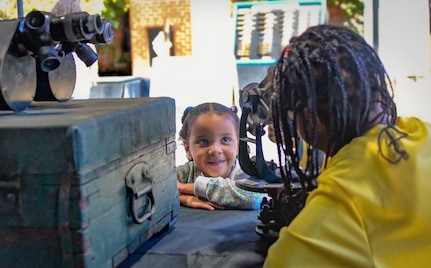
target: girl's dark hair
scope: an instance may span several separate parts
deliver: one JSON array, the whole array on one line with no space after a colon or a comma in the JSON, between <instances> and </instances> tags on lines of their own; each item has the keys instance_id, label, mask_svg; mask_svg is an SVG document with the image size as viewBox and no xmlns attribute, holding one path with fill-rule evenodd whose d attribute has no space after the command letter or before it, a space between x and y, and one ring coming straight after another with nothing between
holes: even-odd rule
<instances>
[{"instance_id":1,"label":"girl's dark hair","mask_svg":"<svg viewBox=\"0 0 431 268\"><path fill-rule=\"evenodd\" d=\"M230 107L230 108L224 105L218 103L212 102L207 102L198 105L195 107L190 106L185 109L181 119L182 125L179 135L180 140L184 141L188 140L190 132L190 127L198 116L205 113L211 112L220 115L226 114L230 116L234 123L237 134L239 137L239 118L237 114L236 115L237 110L235 106Z\"/></svg>"},{"instance_id":2,"label":"girl's dark hair","mask_svg":"<svg viewBox=\"0 0 431 268\"><path fill-rule=\"evenodd\" d=\"M366 42L362 37L348 28L329 25L320 25L308 28L304 33L299 36L291 38L289 45L283 50L274 70L273 84L275 93L272 104L273 108L273 118L278 151L283 151L285 156L284 163L288 163L287 167L293 166L298 174L303 180L312 177L317 177L319 172L318 163L318 118L327 128L329 138L325 155L331 156L354 138L362 135L374 125L383 114L387 116L387 127L393 127L397 116L396 106L393 100L393 89L387 73L381 61L375 51ZM305 129L304 137L308 144L306 169L302 172L299 168L297 151L293 150L297 136L297 128L295 120L289 123L287 111L293 112L293 117L302 116ZM381 105L383 112L374 118L369 119L370 111L377 102ZM282 133L291 134L294 140L288 138L282 143ZM283 177L291 178L291 172L286 168L282 173ZM308 117L303 116L303 109L307 109Z\"/></svg>"}]
</instances>

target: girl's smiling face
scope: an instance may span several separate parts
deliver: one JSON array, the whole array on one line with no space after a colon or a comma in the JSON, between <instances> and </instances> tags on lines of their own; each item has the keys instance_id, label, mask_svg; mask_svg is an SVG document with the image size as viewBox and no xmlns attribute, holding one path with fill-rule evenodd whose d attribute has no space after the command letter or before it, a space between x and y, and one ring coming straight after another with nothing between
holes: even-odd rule
<instances>
[{"instance_id":1,"label":"girl's smiling face","mask_svg":"<svg viewBox=\"0 0 431 268\"><path fill-rule=\"evenodd\" d=\"M188 140L184 145L187 154L191 156L197 166L203 173L206 177L221 177L226 178L230 175L238 153L239 145L237 130L235 123L228 115L224 114L219 115L213 112L207 112L197 117L190 127L190 132Z\"/></svg>"}]
</instances>

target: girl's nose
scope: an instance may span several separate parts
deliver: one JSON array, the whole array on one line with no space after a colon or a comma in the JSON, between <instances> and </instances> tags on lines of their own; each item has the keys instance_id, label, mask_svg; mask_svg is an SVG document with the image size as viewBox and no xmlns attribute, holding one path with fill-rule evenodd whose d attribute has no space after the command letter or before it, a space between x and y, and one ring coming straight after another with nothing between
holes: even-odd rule
<instances>
[{"instance_id":1,"label":"girl's nose","mask_svg":"<svg viewBox=\"0 0 431 268\"><path fill-rule=\"evenodd\" d=\"M211 155L215 155L220 153L221 152L221 148L220 144L216 143L214 143L210 146L209 150L209 154Z\"/></svg>"}]
</instances>

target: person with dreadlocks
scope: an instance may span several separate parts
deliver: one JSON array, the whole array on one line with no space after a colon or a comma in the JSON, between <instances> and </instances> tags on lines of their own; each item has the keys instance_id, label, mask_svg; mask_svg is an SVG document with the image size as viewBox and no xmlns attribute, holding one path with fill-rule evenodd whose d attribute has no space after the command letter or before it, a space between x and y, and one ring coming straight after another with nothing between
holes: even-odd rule
<instances>
[{"instance_id":1,"label":"person with dreadlocks","mask_svg":"<svg viewBox=\"0 0 431 268\"><path fill-rule=\"evenodd\" d=\"M318 175L316 151L312 148L318 148L326 154L325 167L317 178L317 186L306 195L303 190L304 206L287 226L282 227L278 238L269 248L264 267L403 267L426 267L431 265L431 196L429 192L431 188L431 124L415 117L398 117L391 82L383 64L376 53L361 36L347 28L327 25L309 27L303 34L292 38L281 54L274 71L273 117L277 148L289 157L284 158L287 163L281 172L287 186L292 176L292 168L297 172L304 187L308 187L310 178ZM293 133L293 141L298 134L309 144L306 170L302 171L299 167L291 138L282 140L282 133ZM292 197L290 189L286 187L287 199Z\"/></svg>"}]
</instances>

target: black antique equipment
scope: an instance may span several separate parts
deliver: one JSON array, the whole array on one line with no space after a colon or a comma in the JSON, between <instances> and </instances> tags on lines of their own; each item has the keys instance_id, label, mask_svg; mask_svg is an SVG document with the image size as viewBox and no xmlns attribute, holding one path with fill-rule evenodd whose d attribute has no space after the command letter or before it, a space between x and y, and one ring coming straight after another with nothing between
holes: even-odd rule
<instances>
[{"instance_id":1,"label":"black antique equipment","mask_svg":"<svg viewBox=\"0 0 431 268\"><path fill-rule=\"evenodd\" d=\"M64 16L57 17L50 13L41 11L32 11L23 18L12 20L0 20L0 32L2 36L0 47L0 110L6 110L21 111L26 109L32 101L66 101L70 99L74 89L76 78L75 62L72 53L76 53L79 59L83 61L87 67L92 65L98 58L97 53L87 43L100 44L107 44L112 42L113 36L113 27L110 21L102 18L97 14L92 16L86 12L71 13Z\"/></svg>"},{"instance_id":2,"label":"black antique equipment","mask_svg":"<svg viewBox=\"0 0 431 268\"><path fill-rule=\"evenodd\" d=\"M273 92L269 85L264 85L257 83L250 83L241 90L240 97L240 105L242 109L242 113L240 121L240 146L239 161L241 166L245 173L249 174L251 178L239 180L236 185L243 189L258 192L268 193L270 198L263 200L258 218L259 222L256 228L256 232L266 237L278 237L278 233L282 226L288 225L303 207L305 201L305 197L312 188L316 187L307 187L307 194L303 195L303 188L297 175L290 181L283 181L280 175L279 169L274 161L266 161L264 155L262 144L262 137L264 134L264 128L271 119L271 104ZM250 157L248 142L255 144L256 151L254 157ZM302 153L302 142L298 142L298 147L295 149ZM250 139L249 134L255 137Z\"/></svg>"}]
</instances>

